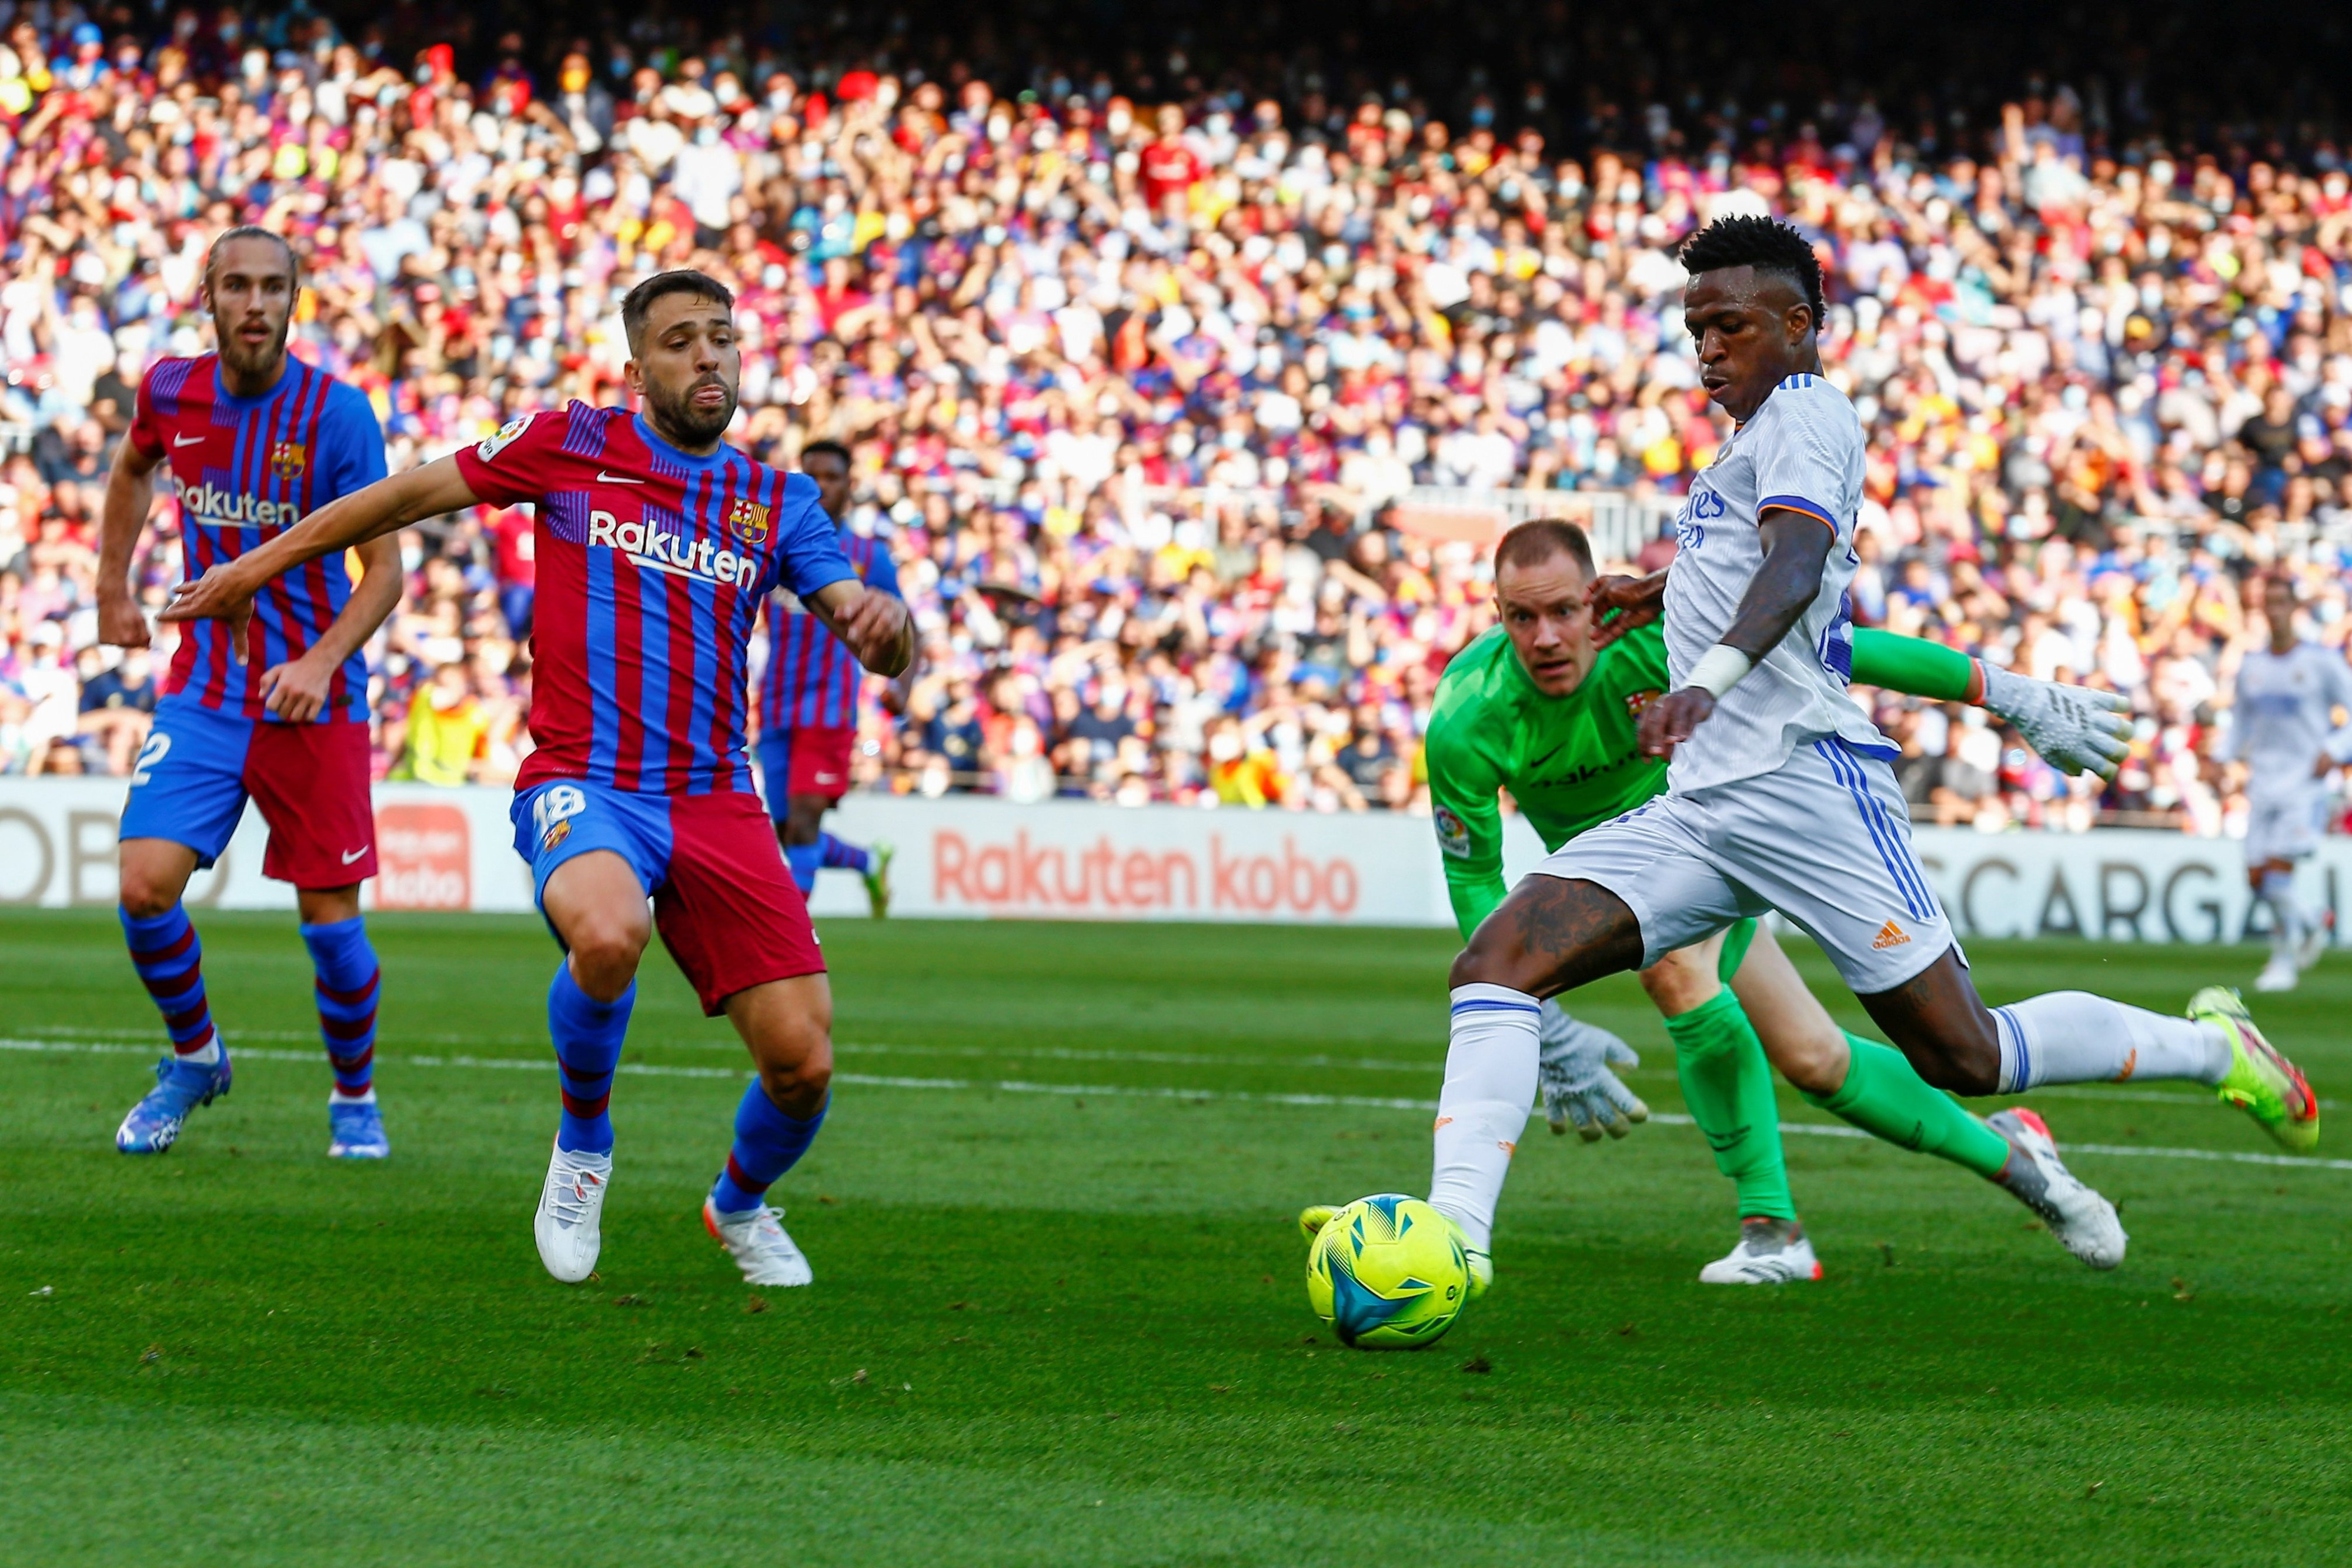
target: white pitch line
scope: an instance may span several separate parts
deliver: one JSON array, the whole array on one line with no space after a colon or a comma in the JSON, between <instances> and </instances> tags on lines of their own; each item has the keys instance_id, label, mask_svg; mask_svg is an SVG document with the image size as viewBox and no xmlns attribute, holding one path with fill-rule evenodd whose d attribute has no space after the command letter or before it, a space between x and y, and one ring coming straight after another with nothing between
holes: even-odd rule
<instances>
[{"instance_id":1,"label":"white pitch line","mask_svg":"<svg viewBox=\"0 0 2352 1568\"><path fill-rule=\"evenodd\" d=\"M835 1049L845 1055L897 1054L979 1060L1042 1060L1150 1065L1338 1070L1430 1074L1442 1071L1442 1060L1421 1061L1327 1055L1276 1057L1095 1048L950 1046L836 1040ZM2092 1084L2040 1086L2030 1092L2033 1098L2062 1097L2098 1102L2204 1105L2210 1095ZM544 1048L545 1037L407 1033L403 1039L435 1044L490 1043ZM242 1042L256 1040L309 1041L317 1038L314 1030L224 1030L223 1036L243 1054L270 1059ZM35 1037L119 1042L121 1037L115 1029L42 1025ZM732 1040L640 1040L639 1045L668 1050L734 1051L740 1043ZM1678 1080L1675 1068L1621 1068L1620 1077ZM2339 1102L2324 1097L2318 1102L2323 1110L2340 1109Z\"/></svg>"},{"instance_id":2,"label":"white pitch line","mask_svg":"<svg viewBox=\"0 0 2352 1568\"><path fill-rule=\"evenodd\" d=\"M1047 1083L835 1072L833 1081L851 1086L930 1090L1376 1109L1434 1113L1435 1102L1417 1099L1155 1086ZM2316 1158L2231 1151L2068 1143L2064 1153L2231 1163L2296 1168L2352 1171L2352 1159ZM380 1059L392 1065L544 1072L553 1070L551 1060L404 1054ZM56 1053L155 1054L153 1044L0 1038L0 1050ZM625 1075L742 1082L752 1076L747 1070L624 1062L615 1072ZM1876 1141L1872 1134L1849 1125L1782 1123L1779 1130L1784 1134ZM248 1060L315 1063L320 1052L245 1048L236 1054ZM1654 1113L1648 1120L1664 1125L1692 1126L1694 1119L1679 1113Z\"/></svg>"}]
</instances>

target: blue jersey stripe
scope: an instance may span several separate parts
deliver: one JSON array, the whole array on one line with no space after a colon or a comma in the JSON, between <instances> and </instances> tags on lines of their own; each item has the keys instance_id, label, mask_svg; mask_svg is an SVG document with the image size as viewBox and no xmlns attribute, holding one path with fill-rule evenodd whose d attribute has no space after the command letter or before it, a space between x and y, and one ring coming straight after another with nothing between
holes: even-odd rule
<instances>
[{"instance_id":1,"label":"blue jersey stripe","mask_svg":"<svg viewBox=\"0 0 2352 1568\"><path fill-rule=\"evenodd\" d=\"M619 674L615 667L615 614L614 598L614 563L610 551L584 551L587 583L585 601L587 634L584 640L591 713L588 776L592 781L610 786L616 782L620 720Z\"/></svg>"},{"instance_id":2,"label":"blue jersey stripe","mask_svg":"<svg viewBox=\"0 0 2352 1568\"><path fill-rule=\"evenodd\" d=\"M637 575L642 645L637 697L641 713L646 714L646 753L639 764L641 788L658 792L673 791L683 782L669 777L670 760L666 747L656 749L652 737L668 731L670 676L670 629L677 580L661 572L642 570ZM655 514L649 507L648 519Z\"/></svg>"}]
</instances>

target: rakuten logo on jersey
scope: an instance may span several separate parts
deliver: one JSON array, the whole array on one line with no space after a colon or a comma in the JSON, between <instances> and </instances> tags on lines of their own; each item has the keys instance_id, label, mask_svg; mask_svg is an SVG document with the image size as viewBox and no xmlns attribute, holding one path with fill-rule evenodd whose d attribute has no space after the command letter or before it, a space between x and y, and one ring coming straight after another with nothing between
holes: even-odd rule
<instances>
[{"instance_id":1,"label":"rakuten logo on jersey","mask_svg":"<svg viewBox=\"0 0 2352 1568\"><path fill-rule=\"evenodd\" d=\"M758 573L758 561L717 545L708 538L690 540L680 531L666 528L654 520L621 522L610 512L592 510L587 543L620 550L639 567L730 586L749 584Z\"/></svg>"},{"instance_id":2,"label":"rakuten logo on jersey","mask_svg":"<svg viewBox=\"0 0 2352 1568\"><path fill-rule=\"evenodd\" d=\"M184 520L215 528L253 528L292 525L299 519L299 510L292 504L223 490L208 481L191 487L173 476L173 483Z\"/></svg>"}]
</instances>

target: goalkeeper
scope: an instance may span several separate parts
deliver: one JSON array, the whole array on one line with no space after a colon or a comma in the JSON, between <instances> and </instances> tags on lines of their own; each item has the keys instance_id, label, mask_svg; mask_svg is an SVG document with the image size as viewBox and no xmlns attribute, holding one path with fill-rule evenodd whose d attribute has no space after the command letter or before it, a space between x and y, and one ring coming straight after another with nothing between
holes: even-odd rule
<instances>
[{"instance_id":1,"label":"goalkeeper","mask_svg":"<svg viewBox=\"0 0 2352 1568\"><path fill-rule=\"evenodd\" d=\"M2003 1112L1988 1124L1921 1080L1899 1051L1840 1030L1766 932L1746 920L1708 942L1668 956L1639 977L1664 1016L1686 1105L1738 1195L1742 1236L1732 1252L1701 1271L1706 1282L1763 1283L1819 1277L1819 1269L1790 1200L1768 1058L1811 1103L1905 1149L1938 1155L2000 1185L2039 1214L2084 1261L2108 1268L2121 1258L2121 1234L2103 1199L2074 1179L2035 1137L2000 1124L2021 1116L2040 1134L2031 1113ZM1586 598L1594 566L1581 528L1544 519L1514 528L1496 552L1496 588L1503 623L1468 645L1444 671L1428 729L1428 772L1450 900L1465 939L1505 898L1497 789L1507 789L1549 850L1665 790L1665 761L1639 755L1635 734L1640 710L1668 684L1664 636L1654 622L1596 651ZM1865 630L1852 632L1851 679L1928 698L1977 704L2010 721L2054 767L2111 775L2125 751L2120 698L2013 674L1935 643ZM1616 1036L1573 1019L1553 1000L1543 1003L1541 1092L1555 1133L1572 1123L1587 1140L1622 1135L1649 1113L1611 1069L1637 1060Z\"/></svg>"}]
</instances>

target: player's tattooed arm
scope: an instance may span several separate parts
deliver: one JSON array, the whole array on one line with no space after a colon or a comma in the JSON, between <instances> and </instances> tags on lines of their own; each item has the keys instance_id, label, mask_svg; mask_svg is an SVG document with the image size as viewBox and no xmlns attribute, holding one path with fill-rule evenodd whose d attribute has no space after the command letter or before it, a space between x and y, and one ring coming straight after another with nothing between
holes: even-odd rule
<instances>
[{"instance_id":1,"label":"player's tattooed arm","mask_svg":"<svg viewBox=\"0 0 2352 1568\"><path fill-rule=\"evenodd\" d=\"M912 664L915 650L914 626L905 602L896 595L866 588L852 578L827 584L806 601L830 631L843 641L866 669L887 678L897 677Z\"/></svg>"},{"instance_id":2,"label":"player's tattooed arm","mask_svg":"<svg viewBox=\"0 0 2352 1568\"><path fill-rule=\"evenodd\" d=\"M252 598L265 583L295 567L394 532L416 521L476 506L479 501L454 458L444 458L376 482L315 510L294 528L232 560L213 567L199 580L180 585L160 619L175 622L214 618L229 622L236 632L231 645L242 662L243 626L250 618Z\"/></svg>"},{"instance_id":3,"label":"player's tattooed arm","mask_svg":"<svg viewBox=\"0 0 2352 1568\"><path fill-rule=\"evenodd\" d=\"M1588 602L1594 615L1593 641L1596 647L1605 647L1632 631L1657 621L1662 614L1668 571L1664 570L1643 577L1605 576L1596 578L1588 591Z\"/></svg>"},{"instance_id":4,"label":"player's tattooed arm","mask_svg":"<svg viewBox=\"0 0 2352 1568\"><path fill-rule=\"evenodd\" d=\"M100 643L126 648L149 645L150 632L129 583L129 566L153 504L155 471L161 459L141 451L134 440L125 439L119 444L105 491L100 516L98 601Z\"/></svg>"},{"instance_id":5,"label":"player's tattooed arm","mask_svg":"<svg viewBox=\"0 0 2352 1568\"><path fill-rule=\"evenodd\" d=\"M1745 591L1733 621L1718 641L1755 663L1762 660L1789 632L1821 590L1822 572L1835 535L1816 517L1779 507L1765 510L1759 525L1764 559ZM1642 715L1637 735L1644 755L1667 758L1714 711L1717 699L1705 687L1689 685L1650 705Z\"/></svg>"}]
</instances>

